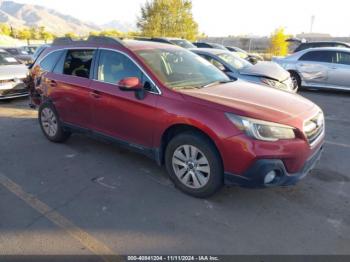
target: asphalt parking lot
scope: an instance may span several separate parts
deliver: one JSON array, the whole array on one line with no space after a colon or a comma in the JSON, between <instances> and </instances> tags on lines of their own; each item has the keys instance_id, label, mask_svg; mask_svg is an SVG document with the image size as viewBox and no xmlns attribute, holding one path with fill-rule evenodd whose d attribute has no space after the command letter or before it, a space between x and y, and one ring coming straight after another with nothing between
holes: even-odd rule
<instances>
[{"instance_id":1,"label":"asphalt parking lot","mask_svg":"<svg viewBox=\"0 0 350 262\"><path fill-rule=\"evenodd\" d=\"M165 170L144 156L80 135L74 135L64 144L50 143L43 135L36 120L37 112L28 108L26 99L16 100L8 103L0 102L0 254L89 254L93 253L136 254L350 254L350 95L345 93L306 91L300 93L320 105L325 112L327 129L325 151L315 170L295 187L258 190L243 189L236 187L225 188L218 194L207 200L192 198L175 189L167 177Z\"/></svg>"}]
</instances>

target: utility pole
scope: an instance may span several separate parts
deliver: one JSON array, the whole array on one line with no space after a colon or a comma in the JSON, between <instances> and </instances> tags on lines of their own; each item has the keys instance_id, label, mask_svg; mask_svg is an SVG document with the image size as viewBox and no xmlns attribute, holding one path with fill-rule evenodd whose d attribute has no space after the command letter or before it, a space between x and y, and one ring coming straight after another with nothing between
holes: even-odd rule
<instances>
[{"instance_id":1,"label":"utility pole","mask_svg":"<svg viewBox=\"0 0 350 262\"><path fill-rule=\"evenodd\" d=\"M313 28L315 20L315 15L312 15L311 17L310 32L311 34L313 32Z\"/></svg>"}]
</instances>

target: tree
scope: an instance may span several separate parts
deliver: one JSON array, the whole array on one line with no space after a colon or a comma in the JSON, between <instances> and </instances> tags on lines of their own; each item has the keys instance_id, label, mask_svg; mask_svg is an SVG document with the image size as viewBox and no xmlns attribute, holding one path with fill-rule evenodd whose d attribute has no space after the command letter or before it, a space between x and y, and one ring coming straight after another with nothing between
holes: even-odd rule
<instances>
[{"instance_id":1,"label":"tree","mask_svg":"<svg viewBox=\"0 0 350 262\"><path fill-rule=\"evenodd\" d=\"M273 55L280 56L284 56L288 54L288 47L289 43L287 42L286 41L288 37L289 36L285 34L284 28L277 28L271 36L270 45L270 53Z\"/></svg>"},{"instance_id":2,"label":"tree","mask_svg":"<svg viewBox=\"0 0 350 262\"><path fill-rule=\"evenodd\" d=\"M0 33L4 35L9 36L11 35L11 28L8 24L2 23L0 25Z\"/></svg>"},{"instance_id":3,"label":"tree","mask_svg":"<svg viewBox=\"0 0 350 262\"><path fill-rule=\"evenodd\" d=\"M73 32L69 32L64 35L66 37L74 38L78 38L78 35Z\"/></svg>"},{"instance_id":4,"label":"tree","mask_svg":"<svg viewBox=\"0 0 350 262\"><path fill-rule=\"evenodd\" d=\"M101 36L114 37L119 37L123 36L123 33L119 31L115 30L104 30L106 31L102 31L98 34Z\"/></svg>"},{"instance_id":5,"label":"tree","mask_svg":"<svg viewBox=\"0 0 350 262\"><path fill-rule=\"evenodd\" d=\"M22 40L26 40L29 46L29 44L30 39L32 39L32 34L31 30L28 29L28 28L25 28L18 30L17 37Z\"/></svg>"},{"instance_id":6,"label":"tree","mask_svg":"<svg viewBox=\"0 0 350 262\"><path fill-rule=\"evenodd\" d=\"M38 28L36 27L32 27L29 29L31 33L31 39L36 40L40 40L40 32Z\"/></svg>"},{"instance_id":7,"label":"tree","mask_svg":"<svg viewBox=\"0 0 350 262\"><path fill-rule=\"evenodd\" d=\"M152 2L148 2L143 6L141 8L141 15L138 19L137 25L144 36L153 37L176 37L185 38L189 40L196 40L198 33L198 24L194 20L192 13L192 2L189 0L153 0Z\"/></svg>"},{"instance_id":8,"label":"tree","mask_svg":"<svg viewBox=\"0 0 350 262\"><path fill-rule=\"evenodd\" d=\"M101 34L99 32L95 31L91 31L90 33L89 31L89 36L98 36Z\"/></svg>"},{"instance_id":9,"label":"tree","mask_svg":"<svg viewBox=\"0 0 350 262\"><path fill-rule=\"evenodd\" d=\"M40 39L45 41L46 44L48 42L46 41L53 39L54 37L55 36L51 33L47 31L46 30L44 26L43 26L39 28L39 37Z\"/></svg>"}]
</instances>

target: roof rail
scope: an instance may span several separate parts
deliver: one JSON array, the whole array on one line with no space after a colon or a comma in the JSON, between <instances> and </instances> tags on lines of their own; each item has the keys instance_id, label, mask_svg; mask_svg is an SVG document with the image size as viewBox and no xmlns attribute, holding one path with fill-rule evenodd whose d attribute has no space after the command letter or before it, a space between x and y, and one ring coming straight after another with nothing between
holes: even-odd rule
<instances>
[{"instance_id":1,"label":"roof rail","mask_svg":"<svg viewBox=\"0 0 350 262\"><path fill-rule=\"evenodd\" d=\"M134 37L135 40L142 41L159 42L161 43L174 44L166 38L160 37Z\"/></svg>"},{"instance_id":2,"label":"roof rail","mask_svg":"<svg viewBox=\"0 0 350 262\"><path fill-rule=\"evenodd\" d=\"M103 44L115 44L124 47L124 45L121 39L112 37L100 36L89 36L89 38L87 40L88 43Z\"/></svg>"},{"instance_id":3,"label":"roof rail","mask_svg":"<svg viewBox=\"0 0 350 262\"><path fill-rule=\"evenodd\" d=\"M108 44L122 46L124 47L124 45L122 41L120 39L111 37L99 36L89 36L87 40L74 40L70 37L61 37L55 38L52 44L53 45L63 45L82 44Z\"/></svg>"},{"instance_id":4,"label":"roof rail","mask_svg":"<svg viewBox=\"0 0 350 262\"><path fill-rule=\"evenodd\" d=\"M73 39L70 37L58 37L54 39L52 45L65 45L73 43Z\"/></svg>"}]
</instances>

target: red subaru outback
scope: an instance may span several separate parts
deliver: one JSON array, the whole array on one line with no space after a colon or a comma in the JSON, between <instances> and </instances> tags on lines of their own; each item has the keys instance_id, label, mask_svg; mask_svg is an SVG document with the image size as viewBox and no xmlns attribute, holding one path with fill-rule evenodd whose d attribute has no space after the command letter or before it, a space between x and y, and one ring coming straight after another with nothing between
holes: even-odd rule
<instances>
[{"instance_id":1,"label":"red subaru outback","mask_svg":"<svg viewBox=\"0 0 350 262\"><path fill-rule=\"evenodd\" d=\"M111 140L140 152L156 160L159 165L165 164L170 177L178 188L191 195L198 197L210 196L225 184L234 184L249 187L267 187L292 185L305 176L314 166L321 154L325 130L323 113L319 107L301 96L274 89L262 88L258 85L240 81L232 81L207 61L187 50L171 45L140 41L121 41L110 38L91 37L85 41L74 41L66 38L58 39L43 52L33 67L31 72L40 98L37 102L39 106L39 122L46 137L53 142L63 142L74 132L86 132Z\"/></svg>"}]
</instances>

